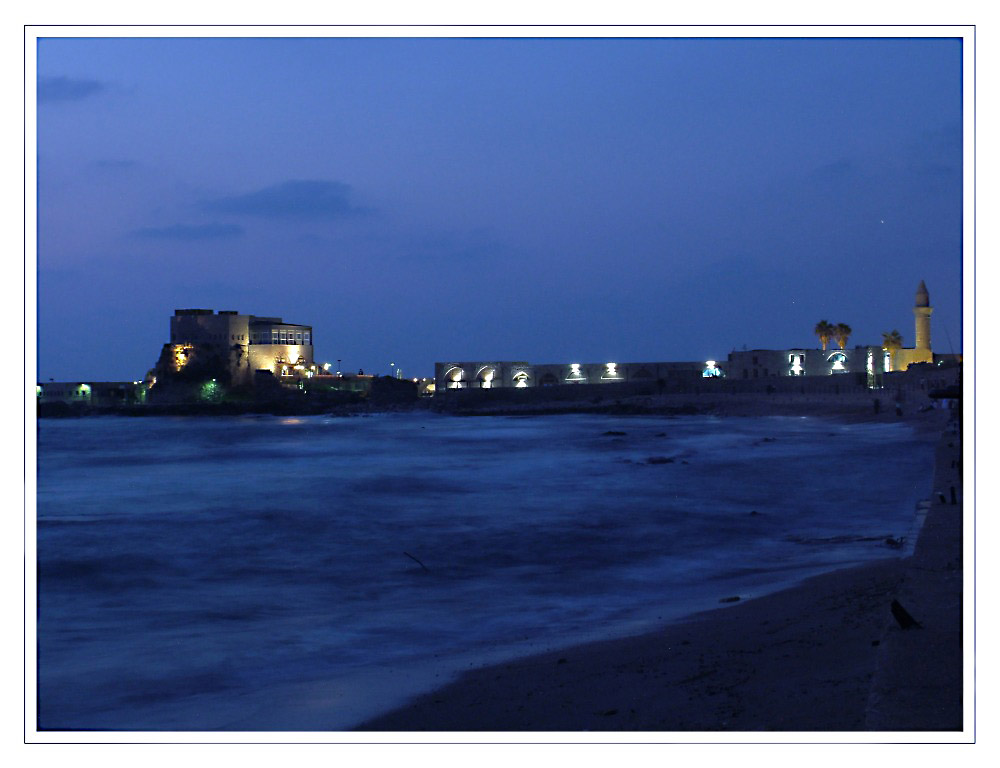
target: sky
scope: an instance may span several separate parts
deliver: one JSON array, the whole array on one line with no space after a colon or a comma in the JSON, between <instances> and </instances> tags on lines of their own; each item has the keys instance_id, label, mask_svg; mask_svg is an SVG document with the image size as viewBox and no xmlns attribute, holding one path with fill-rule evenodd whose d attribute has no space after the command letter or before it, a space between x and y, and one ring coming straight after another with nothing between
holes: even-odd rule
<instances>
[{"instance_id":1,"label":"sky","mask_svg":"<svg viewBox=\"0 0 1000 768\"><path fill-rule=\"evenodd\" d=\"M932 297L932 347L942 353L962 350L962 45L959 39L841 39L41 38L37 44L38 380L138 380L155 364L175 308L226 309L314 326L315 358L370 373L389 373L391 361L407 376L432 376L434 361L507 360L541 363L723 360L733 348L819 347L812 329L820 319L852 326L851 344L881 344L881 332L898 329L912 347L914 291L923 279Z\"/></svg>"}]
</instances>

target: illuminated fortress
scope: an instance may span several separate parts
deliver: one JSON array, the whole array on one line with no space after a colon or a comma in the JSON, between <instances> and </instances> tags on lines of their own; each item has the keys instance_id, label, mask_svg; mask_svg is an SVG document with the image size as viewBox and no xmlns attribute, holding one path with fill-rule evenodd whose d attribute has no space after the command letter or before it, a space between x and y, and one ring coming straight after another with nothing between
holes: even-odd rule
<instances>
[{"instance_id":1,"label":"illuminated fortress","mask_svg":"<svg viewBox=\"0 0 1000 768\"><path fill-rule=\"evenodd\" d=\"M200 351L221 358L227 367L233 384L251 383L256 372L268 372L284 383L293 383L316 372L313 354L313 334L311 326L288 323L277 317L263 317L222 310L217 313L210 309L177 309L170 319L170 343L171 359L175 372L181 372Z\"/></svg>"}]
</instances>

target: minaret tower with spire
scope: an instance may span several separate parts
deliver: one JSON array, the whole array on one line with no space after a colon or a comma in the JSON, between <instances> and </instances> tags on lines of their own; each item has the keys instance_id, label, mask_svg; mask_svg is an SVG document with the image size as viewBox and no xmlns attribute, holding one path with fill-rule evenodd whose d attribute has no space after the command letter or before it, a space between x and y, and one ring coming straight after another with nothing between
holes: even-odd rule
<instances>
[{"instance_id":1,"label":"minaret tower with spire","mask_svg":"<svg viewBox=\"0 0 1000 768\"><path fill-rule=\"evenodd\" d=\"M929 296L925 283L921 281L916 293L915 304L913 311L915 316L915 341L913 362L933 361L933 354L931 348L930 317L933 310L930 305Z\"/></svg>"}]
</instances>

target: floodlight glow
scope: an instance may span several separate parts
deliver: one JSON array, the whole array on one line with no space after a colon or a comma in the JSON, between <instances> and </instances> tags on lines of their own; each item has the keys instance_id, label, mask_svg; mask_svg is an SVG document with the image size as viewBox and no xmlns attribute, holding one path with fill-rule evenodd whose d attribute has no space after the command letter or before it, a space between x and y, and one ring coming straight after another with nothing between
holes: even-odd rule
<instances>
[{"instance_id":1,"label":"floodlight glow","mask_svg":"<svg viewBox=\"0 0 1000 768\"><path fill-rule=\"evenodd\" d=\"M606 372L609 377L613 377L617 376L616 367L616 363L606 363Z\"/></svg>"},{"instance_id":2,"label":"floodlight glow","mask_svg":"<svg viewBox=\"0 0 1000 768\"><path fill-rule=\"evenodd\" d=\"M189 344L178 344L173 346L173 362L175 371L180 371L189 361L189 357L192 350L193 346Z\"/></svg>"}]
</instances>

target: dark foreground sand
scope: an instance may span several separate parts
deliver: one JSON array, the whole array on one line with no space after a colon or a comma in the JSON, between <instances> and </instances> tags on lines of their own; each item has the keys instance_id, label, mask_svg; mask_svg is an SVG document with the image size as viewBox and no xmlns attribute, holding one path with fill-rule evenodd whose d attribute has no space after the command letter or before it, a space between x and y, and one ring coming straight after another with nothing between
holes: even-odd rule
<instances>
[{"instance_id":1,"label":"dark foreground sand","mask_svg":"<svg viewBox=\"0 0 1000 768\"><path fill-rule=\"evenodd\" d=\"M958 439L947 430L938 450L934 501L913 557L889 559L816 577L788 590L707 613L642 636L585 645L469 672L456 682L362 726L359 730L398 731L753 731L961 730L962 726L961 677L961 510ZM920 629L901 630L889 610L896 598L923 624ZM951 504L950 486L957 485L958 505ZM922 426L941 428L938 417Z\"/></svg>"}]
</instances>

